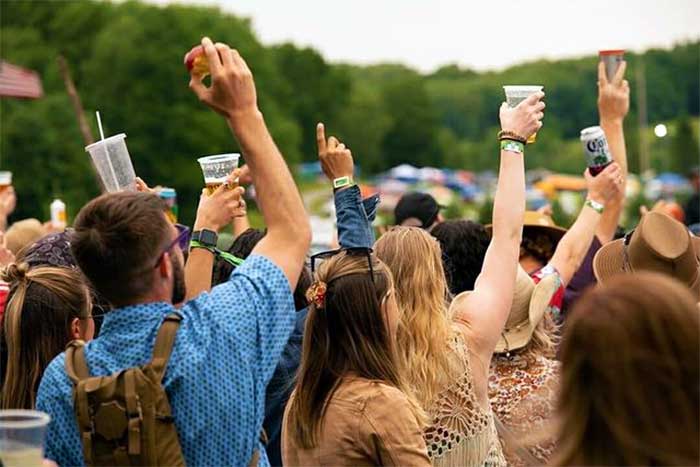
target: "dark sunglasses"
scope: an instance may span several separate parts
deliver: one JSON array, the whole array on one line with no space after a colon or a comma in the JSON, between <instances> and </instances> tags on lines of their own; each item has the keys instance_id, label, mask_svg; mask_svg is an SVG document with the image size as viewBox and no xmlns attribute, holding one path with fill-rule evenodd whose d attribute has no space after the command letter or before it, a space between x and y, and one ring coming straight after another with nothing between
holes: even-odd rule
<instances>
[{"instance_id":1,"label":"dark sunglasses","mask_svg":"<svg viewBox=\"0 0 700 467\"><path fill-rule=\"evenodd\" d=\"M373 251L371 248L363 247L353 247L349 248L343 248L321 252L313 255L310 258L310 262L312 277L315 272L317 261L323 261L345 251L347 256L362 256L366 257L370 276L373 282L375 281L371 255Z\"/></svg>"},{"instance_id":2,"label":"dark sunglasses","mask_svg":"<svg viewBox=\"0 0 700 467\"><path fill-rule=\"evenodd\" d=\"M164 254L172 249L176 245L178 245L182 252L186 251L189 246L190 233L190 229L186 226L181 224L175 224L175 226L178 231L177 237L165 248L161 251L155 264L154 267L158 267Z\"/></svg>"}]
</instances>

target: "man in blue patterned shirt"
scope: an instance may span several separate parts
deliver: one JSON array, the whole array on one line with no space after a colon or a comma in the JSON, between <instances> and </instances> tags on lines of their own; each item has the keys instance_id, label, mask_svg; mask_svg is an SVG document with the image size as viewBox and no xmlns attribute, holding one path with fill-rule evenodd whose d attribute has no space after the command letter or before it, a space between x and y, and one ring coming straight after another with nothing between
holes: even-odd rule
<instances>
[{"instance_id":1,"label":"man in blue patterned shirt","mask_svg":"<svg viewBox=\"0 0 700 467\"><path fill-rule=\"evenodd\" d=\"M204 87L199 76L193 75L190 86L202 101L225 116L246 156L258 194L258 201L269 232L258 244L247 261L223 284L184 304L179 310L183 317L162 384L169 398L183 454L188 465L247 465L256 449L261 451L260 465L268 465L259 437L264 411L265 389L294 324L295 313L292 294L310 243L310 226L297 188L257 109L255 86L249 69L238 53L205 37L202 41L212 76L211 88ZM185 273L178 232L168 220L157 197L149 193L124 193L102 195L85 206L77 216L71 248L77 262L96 289L116 307L105 316L100 336L86 345L85 354L91 375L106 375L150 361L156 333L165 316L185 297L185 282L188 287L204 274L210 275L214 255L204 247L191 250ZM46 369L39 389L37 408L52 415L46 441L46 456L64 466L85 464L72 403L72 384L64 371L64 354L60 354ZM194 229L216 231L229 223L239 203L233 191L221 187L210 197L202 196Z\"/></svg>"}]
</instances>

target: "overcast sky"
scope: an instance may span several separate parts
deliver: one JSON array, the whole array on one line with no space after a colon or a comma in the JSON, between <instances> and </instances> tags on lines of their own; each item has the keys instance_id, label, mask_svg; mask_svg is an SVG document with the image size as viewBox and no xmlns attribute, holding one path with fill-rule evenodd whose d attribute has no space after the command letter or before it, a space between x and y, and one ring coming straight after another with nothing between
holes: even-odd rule
<instances>
[{"instance_id":1,"label":"overcast sky","mask_svg":"<svg viewBox=\"0 0 700 467\"><path fill-rule=\"evenodd\" d=\"M502 68L512 64L531 59L573 57L594 53L601 48L625 48L639 51L652 47L667 47L678 41L700 38L700 0L424 0L190 0L177 3L218 5L225 11L252 18L254 28L263 43L268 44L290 41L303 46L313 46L331 61L363 64L389 61L404 63L425 71L431 71L443 64L454 63L481 70ZM160 4L171 3L175 0L149 0Z\"/></svg>"}]
</instances>

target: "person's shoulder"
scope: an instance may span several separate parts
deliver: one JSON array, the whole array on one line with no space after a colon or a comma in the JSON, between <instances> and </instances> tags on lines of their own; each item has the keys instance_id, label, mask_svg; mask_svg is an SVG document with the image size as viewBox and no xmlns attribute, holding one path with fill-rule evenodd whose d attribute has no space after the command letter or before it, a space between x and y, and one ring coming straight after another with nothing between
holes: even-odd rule
<instances>
[{"instance_id":1,"label":"person's shoulder","mask_svg":"<svg viewBox=\"0 0 700 467\"><path fill-rule=\"evenodd\" d=\"M242 265L236 268L232 274L231 280L238 276L244 276L253 279L282 280L287 281L286 277L280 267L268 258L262 255L256 254L252 254L244 261Z\"/></svg>"},{"instance_id":2,"label":"person's shoulder","mask_svg":"<svg viewBox=\"0 0 700 467\"><path fill-rule=\"evenodd\" d=\"M365 407L368 412L374 414L392 412L399 408L403 407L407 408L410 406L408 398L405 393L396 387L380 381L368 381L366 386L366 402Z\"/></svg>"},{"instance_id":3,"label":"person's shoulder","mask_svg":"<svg viewBox=\"0 0 700 467\"><path fill-rule=\"evenodd\" d=\"M55 357L49 364L43 372L39 387L38 398L57 397L63 397L71 392L71 382L65 370L65 351Z\"/></svg>"}]
</instances>

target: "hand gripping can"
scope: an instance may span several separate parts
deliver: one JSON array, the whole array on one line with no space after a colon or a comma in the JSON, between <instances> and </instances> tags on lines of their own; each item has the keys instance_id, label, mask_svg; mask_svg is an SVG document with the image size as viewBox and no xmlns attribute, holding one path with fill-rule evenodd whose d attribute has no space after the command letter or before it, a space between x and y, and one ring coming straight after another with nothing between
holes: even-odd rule
<instances>
[{"instance_id":1,"label":"hand gripping can","mask_svg":"<svg viewBox=\"0 0 700 467\"><path fill-rule=\"evenodd\" d=\"M591 175L595 176L607 167L613 161L604 132L600 126L593 126L581 130L580 137L583 147L587 165L590 171Z\"/></svg>"}]
</instances>

